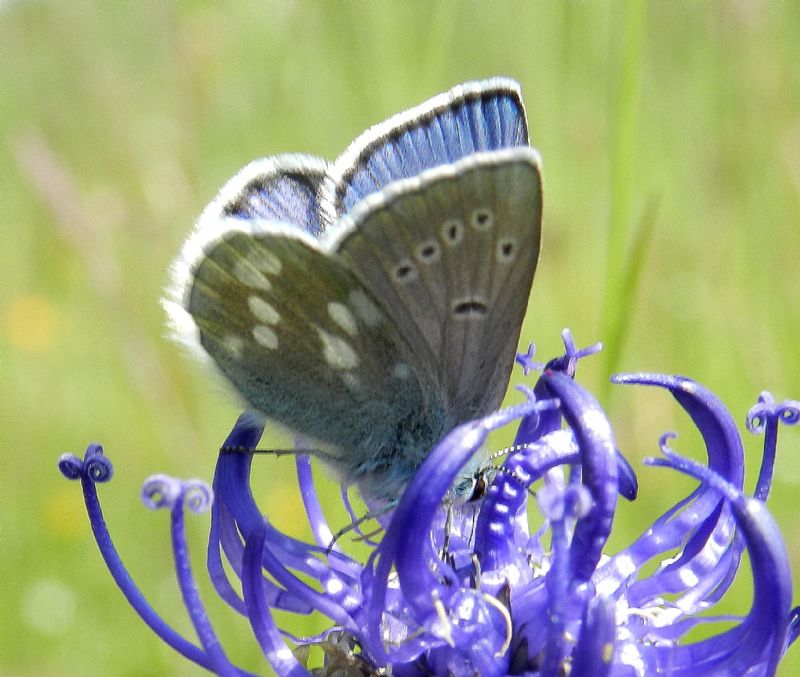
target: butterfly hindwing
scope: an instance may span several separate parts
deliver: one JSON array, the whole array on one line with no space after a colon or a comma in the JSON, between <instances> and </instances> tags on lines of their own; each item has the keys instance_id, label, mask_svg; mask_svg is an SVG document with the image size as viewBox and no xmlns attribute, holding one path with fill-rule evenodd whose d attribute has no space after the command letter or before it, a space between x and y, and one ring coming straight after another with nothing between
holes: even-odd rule
<instances>
[{"instance_id":1,"label":"butterfly hindwing","mask_svg":"<svg viewBox=\"0 0 800 677\"><path fill-rule=\"evenodd\" d=\"M294 225L317 238L323 231L319 201L320 189L329 171L329 162L311 155L285 154L255 161L243 169L224 186L218 198L210 205L201 221L229 217L233 217L246 220L265 219Z\"/></svg>"},{"instance_id":2,"label":"butterfly hindwing","mask_svg":"<svg viewBox=\"0 0 800 677\"><path fill-rule=\"evenodd\" d=\"M238 223L208 251L196 270L186 307L198 327L200 344L250 405L292 429L350 452L360 451L364 441L391 434L397 420L409 414L409 408L423 402L420 386L411 373L401 373L411 356L402 339L373 295L335 258L325 255L312 240L294 235L281 225L255 221L242 231Z\"/></svg>"}]
</instances>

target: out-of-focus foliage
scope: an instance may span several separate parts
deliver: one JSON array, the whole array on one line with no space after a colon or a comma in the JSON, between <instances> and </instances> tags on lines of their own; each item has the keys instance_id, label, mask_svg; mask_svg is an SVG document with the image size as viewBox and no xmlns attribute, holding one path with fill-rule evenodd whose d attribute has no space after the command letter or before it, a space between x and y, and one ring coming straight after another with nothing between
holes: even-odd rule
<instances>
[{"instance_id":1,"label":"out-of-focus foliage","mask_svg":"<svg viewBox=\"0 0 800 677\"><path fill-rule=\"evenodd\" d=\"M4 675L190 675L196 672L149 634L121 598L98 557L76 487L63 481L54 468L57 455L97 439L113 454L118 477L103 489L109 523L133 574L164 614L190 633L171 574L165 517L139 508L138 484L153 471L210 479L217 447L238 413L234 400L166 340L159 299L170 261L200 210L224 181L252 158L293 150L333 157L364 127L464 80L504 74L522 82L534 144L543 154L546 195L544 249L523 337L536 340L542 357L558 353L560 328L570 326L579 342L604 341L615 348L582 367L581 378L594 388L614 369L686 373L711 386L741 418L763 388L780 398L800 396L800 40L800 14L791 2L686 3L364 2L187 3L8 3L0 16L2 248L0 252L3 452L0 647ZM699 443L662 395L609 389L605 403L631 461L655 452L657 433L677 427L681 451L700 454ZM795 527L800 443L796 431L784 431L772 507L800 574L800 532ZM299 505L288 459L265 459L260 498L277 524L291 531ZM663 472L643 469L641 501L620 511L628 540L693 484L663 488ZM207 595L224 645L251 670L268 673L245 624ZM206 522L195 518L196 567L202 566ZM787 676L800 671L795 649L781 668ZM751 592L743 588L731 612L745 612ZM752 473L762 441L751 441Z\"/></svg>"}]
</instances>

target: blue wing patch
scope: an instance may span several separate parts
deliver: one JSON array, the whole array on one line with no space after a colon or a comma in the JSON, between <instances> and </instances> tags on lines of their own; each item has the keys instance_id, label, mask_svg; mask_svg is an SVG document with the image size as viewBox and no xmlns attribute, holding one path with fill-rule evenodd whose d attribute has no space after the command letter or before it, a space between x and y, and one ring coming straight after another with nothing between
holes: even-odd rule
<instances>
[{"instance_id":1,"label":"blue wing patch","mask_svg":"<svg viewBox=\"0 0 800 677\"><path fill-rule=\"evenodd\" d=\"M287 154L258 160L247 166L222 189L220 196L211 206L212 218L233 217L248 220L265 219L294 225L318 238L324 230L319 202L320 188L328 172L329 164L320 158L304 155Z\"/></svg>"},{"instance_id":2,"label":"blue wing patch","mask_svg":"<svg viewBox=\"0 0 800 677\"><path fill-rule=\"evenodd\" d=\"M332 221L368 195L378 192L394 181L418 175L422 172L440 165L451 164L472 153L529 145L528 130L519 87L516 82L502 77L461 85L372 127L362 134L335 163L324 188L323 204L328 211L327 217Z\"/></svg>"}]
</instances>

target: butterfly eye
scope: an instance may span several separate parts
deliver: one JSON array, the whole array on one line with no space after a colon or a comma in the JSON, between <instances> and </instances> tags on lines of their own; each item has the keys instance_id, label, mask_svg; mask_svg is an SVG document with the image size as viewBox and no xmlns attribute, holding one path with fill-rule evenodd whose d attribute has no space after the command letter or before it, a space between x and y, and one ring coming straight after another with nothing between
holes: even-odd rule
<instances>
[{"instance_id":1,"label":"butterfly eye","mask_svg":"<svg viewBox=\"0 0 800 677\"><path fill-rule=\"evenodd\" d=\"M492 212L487 208L480 208L473 211L471 218L471 224L476 230L483 231L488 231L494 226L494 218Z\"/></svg>"},{"instance_id":2,"label":"butterfly eye","mask_svg":"<svg viewBox=\"0 0 800 677\"><path fill-rule=\"evenodd\" d=\"M457 246L463 240L464 232L464 225L460 220L454 219L450 219L444 223L441 229L442 238L451 247Z\"/></svg>"},{"instance_id":3,"label":"butterfly eye","mask_svg":"<svg viewBox=\"0 0 800 677\"><path fill-rule=\"evenodd\" d=\"M483 472L478 472L475 476L471 494L467 500L469 502L479 501L485 497L488 489L488 485L486 477Z\"/></svg>"}]
</instances>

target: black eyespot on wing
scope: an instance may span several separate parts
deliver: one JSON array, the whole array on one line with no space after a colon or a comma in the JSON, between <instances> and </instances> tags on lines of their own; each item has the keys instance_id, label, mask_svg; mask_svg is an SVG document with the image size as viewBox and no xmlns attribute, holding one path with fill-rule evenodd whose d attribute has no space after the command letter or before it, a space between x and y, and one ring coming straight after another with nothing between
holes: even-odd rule
<instances>
[{"instance_id":1,"label":"black eyespot on wing","mask_svg":"<svg viewBox=\"0 0 800 677\"><path fill-rule=\"evenodd\" d=\"M400 282L406 282L415 278L417 273L416 269L409 261L403 261L395 267L394 272L395 279Z\"/></svg>"},{"instance_id":2,"label":"black eyespot on wing","mask_svg":"<svg viewBox=\"0 0 800 677\"><path fill-rule=\"evenodd\" d=\"M455 303L453 307L453 314L458 317L462 317L466 318L473 317L483 317L489 314L489 307L484 303L478 300L472 299L471 299Z\"/></svg>"},{"instance_id":3,"label":"black eyespot on wing","mask_svg":"<svg viewBox=\"0 0 800 677\"><path fill-rule=\"evenodd\" d=\"M424 259L428 259L434 256L436 252L435 245L430 244L423 247L420 251L421 257Z\"/></svg>"},{"instance_id":4,"label":"black eyespot on wing","mask_svg":"<svg viewBox=\"0 0 800 677\"><path fill-rule=\"evenodd\" d=\"M472 215L472 224L475 229L484 231L491 229L494 224L494 220L492 212L487 208L477 208Z\"/></svg>"},{"instance_id":5,"label":"black eyespot on wing","mask_svg":"<svg viewBox=\"0 0 800 677\"><path fill-rule=\"evenodd\" d=\"M441 232L444 240L448 245L453 246L458 245L464 237L464 225L460 220L454 219L450 219L443 224Z\"/></svg>"},{"instance_id":6,"label":"black eyespot on wing","mask_svg":"<svg viewBox=\"0 0 800 677\"><path fill-rule=\"evenodd\" d=\"M434 263L439 259L440 253L440 247L437 241L433 240L429 240L419 245L416 250L416 257L421 263L428 264Z\"/></svg>"}]
</instances>

